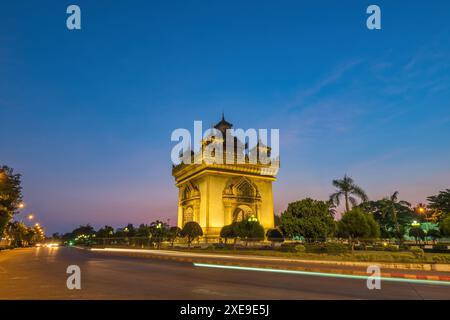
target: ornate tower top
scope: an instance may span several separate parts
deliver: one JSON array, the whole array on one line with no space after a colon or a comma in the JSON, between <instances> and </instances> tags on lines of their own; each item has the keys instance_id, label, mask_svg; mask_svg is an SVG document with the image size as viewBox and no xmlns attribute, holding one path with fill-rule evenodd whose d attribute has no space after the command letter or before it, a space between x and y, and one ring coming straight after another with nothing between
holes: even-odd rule
<instances>
[{"instance_id":1,"label":"ornate tower top","mask_svg":"<svg viewBox=\"0 0 450 320\"><path fill-rule=\"evenodd\" d=\"M224 113L222 113L222 117L221 121L217 123L214 127L216 129L222 132L222 133L225 137L225 133L227 129L231 129L233 125L229 122L226 121L224 117Z\"/></svg>"}]
</instances>

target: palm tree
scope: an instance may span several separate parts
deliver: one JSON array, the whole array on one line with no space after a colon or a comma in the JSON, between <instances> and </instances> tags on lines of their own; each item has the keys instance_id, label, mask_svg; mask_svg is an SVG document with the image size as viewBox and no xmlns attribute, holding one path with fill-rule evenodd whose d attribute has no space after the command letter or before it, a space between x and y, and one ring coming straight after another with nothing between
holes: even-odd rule
<instances>
[{"instance_id":1,"label":"palm tree","mask_svg":"<svg viewBox=\"0 0 450 320\"><path fill-rule=\"evenodd\" d=\"M368 201L368 197L362 188L355 184L352 178L345 175L343 179L332 180L332 184L338 189L330 197L330 201L331 201L338 206L340 205L340 198L344 196L345 202L346 212L350 211L350 207L349 202L350 202L352 206L357 206L357 201L354 196L359 198L364 202Z\"/></svg>"},{"instance_id":2,"label":"palm tree","mask_svg":"<svg viewBox=\"0 0 450 320\"><path fill-rule=\"evenodd\" d=\"M397 206L400 206L410 208L411 206L412 205L408 202L403 200L398 201L398 195L399 193L400 192L396 191L388 198L389 208L392 215L392 219L395 227L398 232L400 228L398 220L398 213Z\"/></svg>"}]
</instances>

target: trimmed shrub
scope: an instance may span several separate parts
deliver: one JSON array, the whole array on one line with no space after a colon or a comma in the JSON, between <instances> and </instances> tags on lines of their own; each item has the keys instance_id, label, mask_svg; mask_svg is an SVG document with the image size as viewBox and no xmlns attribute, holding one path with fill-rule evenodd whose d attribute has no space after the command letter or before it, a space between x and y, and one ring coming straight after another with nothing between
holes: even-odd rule
<instances>
[{"instance_id":1,"label":"trimmed shrub","mask_svg":"<svg viewBox=\"0 0 450 320\"><path fill-rule=\"evenodd\" d=\"M388 245L384 246L384 250L386 251L395 252L399 251L399 247L398 245L390 244L386 244Z\"/></svg>"},{"instance_id":2,"label":"trimmed shrub","mask_svg":"<svg viewBox=\"0 0 450 320\"><path fill-rule=\"evenodd\" d=\"M306 247L306 252L311 253L317 253L336 254L340 254L348 252L351 248L349 245L340 243L322 243L318 244L307 244Z\"/></svg>"},{"instance_id":3,"label":"trimmed shrub","mask_svg":"<svg viewBox=\"0 0 450 320\"><path fill-rule=\"evenodd\" d=\"M299 244L295 243L282 243L279 249L280 251L285 252L297 252L296 246Z\"/></svg>"},{"instance_id":4,"label":"trimmed shrub","mask_svg":"<svg viewBox=\"0 0 450 320\"><path fill-rule=\"evenodd\" d=\"M276 229L269 229L266 234L267 239L273 243L276 242L283 242L284 240L283 234L279 231L281 230L274 228Z\"/></svg>"},{"instance_id":5,"label":"trimmed shrub","mask_svg":"<svg viewBox=\"0 0 450 320\"><path fill-rule=\"evenodd\" d=\"M306 252L306 249L304 245L298 244L296 245L295 246L295 251L299 253L303 253Z\"/></svg>"},{"instance_id":6,"label":"trimmed shrub","mask_svg":"<svg viewBox=\"0 0 450 320\"><path fill-rule=\"evenodd\" d=\"M448 245L446 244L435 244L437 245L433 245L433 251L442 252L448 252Z\"/></svg>"},{"instance_id":7,"label":"trimmed shrub","mask_svg":"<svg viewBox=\"0 0 450 320\"><path fill-rule=\"evenodd\" d=\"M326 253L331 254L339 254L348 252L351 248L350 249L349 245L340 243L326 243L325 245L325 249Z\"/></svg>"},{"instance_id":8,"label":"trimmed shrub","mask_svg":"<svg viewBox=\"0 0 450 320\"><path fill-rule=\"evenodd\" d=\"M436 255L434 256L432 256L432 261L435 263L450 263L450 256L446 256L442 255L443 256Z\"/></svg>"},{"instance_id":9,"label":"trimmed shrub","mask_svg":"<svg viewBox=\"0 0 450 320\"><path fill-rule=\"evenodd\" d=\"M413 253L416 258L423 258L424 256L424 250L422 248L415 246L411 246L409 250L412 254Z\"/></svg>"}]
</instances>

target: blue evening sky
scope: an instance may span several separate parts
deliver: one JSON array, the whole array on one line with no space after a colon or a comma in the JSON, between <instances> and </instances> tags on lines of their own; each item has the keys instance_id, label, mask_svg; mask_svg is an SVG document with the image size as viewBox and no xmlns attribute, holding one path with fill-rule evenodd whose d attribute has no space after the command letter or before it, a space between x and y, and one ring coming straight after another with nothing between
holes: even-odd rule
<instances>
[{"instance_id":1,"label":"blue evening sky","mask_svg":"<svg viewBox=\"0 0 450 320\"><path fill-rule=\"evenodd\" d=\"M169 136L176 127L192 129L194 120L203 120L206 125L217 122L224 110L226 119L241 128L280 128L281 167L274 191L276 214L284 210L288 202L308 196L325 199L333 192L331 180L349 174L375 200L398 190L401 198L417 203L450 185L450 2L437 0L423 1L324 1L244 0L125 1L75 0L71 2L58 0L2 0L0 6L0 164L6 164L23 174L24 195L27 207L23 214L33 212L49 232L68 231L81 224L122 226L127 223L148 223L158 218L176 220L177 193L171 173L170 151L173 145ZM82 14L82 31L69 31L66 27L66 9L69 4L79 4ZM380 5L382 12L382 31L371 31L366 28L366 7L371 4Z\"/></svg>"}]
</instances>

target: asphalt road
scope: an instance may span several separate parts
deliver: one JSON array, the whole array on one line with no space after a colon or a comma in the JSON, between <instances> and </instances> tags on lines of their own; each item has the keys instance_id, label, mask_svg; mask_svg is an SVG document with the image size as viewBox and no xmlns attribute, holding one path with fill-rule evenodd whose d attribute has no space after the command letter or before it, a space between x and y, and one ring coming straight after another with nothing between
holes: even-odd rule
<instances>
[{"instance_id":1,"label":"asphalt road","mask_svg":"<svg viewBox=\"0 0 450 320\"><path fill-rule=\"evenodd\" d=\"M403 283L383 282L381 290L368 290L364 280L271 273L251 271L216 269L196 267L189 263L107 255L84 251L73 248L28 248L0 252L0 299L450 299L450 286ZM66 270L69 265L78 265L81 270L81 290L68 290L66 284L67 276Z\"/></svg>"}]
</instances>

